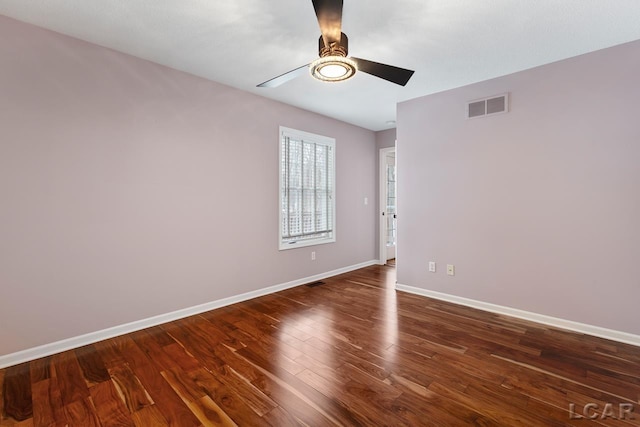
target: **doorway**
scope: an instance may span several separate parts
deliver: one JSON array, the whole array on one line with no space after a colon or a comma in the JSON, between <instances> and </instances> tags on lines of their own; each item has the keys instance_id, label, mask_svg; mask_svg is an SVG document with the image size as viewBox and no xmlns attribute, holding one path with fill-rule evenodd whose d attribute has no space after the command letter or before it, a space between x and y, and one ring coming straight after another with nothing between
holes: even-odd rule
<instances>
[{"instance_id":1,"label":"doorway","mask_svg":"<svg viewBox=\"0 0 640 427\"><path fill-rule=\"evenodd\" d=\"M384 264L395 265L397 250L397 217L396 152L395 147L385 148L380 150L380 167L379 172L380 180L379 184L380 192L380 204L379 208L380 214L380 230L379 234L380 238L379 263Z\"/></svg>"}]
</instances>

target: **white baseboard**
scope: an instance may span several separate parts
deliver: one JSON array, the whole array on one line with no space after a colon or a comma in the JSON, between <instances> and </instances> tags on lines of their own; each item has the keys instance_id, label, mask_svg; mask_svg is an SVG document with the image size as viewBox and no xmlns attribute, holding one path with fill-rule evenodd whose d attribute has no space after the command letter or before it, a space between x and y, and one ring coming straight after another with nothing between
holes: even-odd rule
<instances>
[{"instance_id":1,"label":"white baseboard","mask_svg":"<svg viewBox=\"0 0 640 427\"><path fill-rule=\"evenodd\" d=\"M632 334L577 322L503 306L452 295L410 286L401 284L396 284L396 290L445 301L478 309L499 314L506 315L555 327L585 334L599 337L636 346L640 346L640 336Z\"/></svg>"},{"instance_id":2,"label":"white baseboard","mask_svg":"<svg viewBox=\"0 0 640 427\"><path fill-rule=\"evenodd\" d=\"M378 264L378 259L369 261L281 284L271 286L257 290L187 308L120 325L28 349L5 355L0 356L0 369L26 362L111 338L198 314L215 309L298 286L304 284L352 271L369 266Z\"/></svg>"}]
</instances>

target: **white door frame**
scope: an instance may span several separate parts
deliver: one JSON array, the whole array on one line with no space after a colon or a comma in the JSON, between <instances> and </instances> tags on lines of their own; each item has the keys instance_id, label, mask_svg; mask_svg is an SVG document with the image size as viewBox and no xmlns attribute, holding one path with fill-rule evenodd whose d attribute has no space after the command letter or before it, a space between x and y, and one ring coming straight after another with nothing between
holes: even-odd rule
<instances>
[{"instance_id":1,"label":"white door frame","mask_svg":"<svg viewBox=\"0 0 640 427\"><path fill-rule=\"evenodd\" d=\"M386 210L386 173L387 163L386 158L388 153L395 153L396 148L394 147L380 149L379 154L379 207L378 211L379 233L379 265L385 265L387 260L386 235L386 218L383 214Z\"/></svg>"}]
</instances>

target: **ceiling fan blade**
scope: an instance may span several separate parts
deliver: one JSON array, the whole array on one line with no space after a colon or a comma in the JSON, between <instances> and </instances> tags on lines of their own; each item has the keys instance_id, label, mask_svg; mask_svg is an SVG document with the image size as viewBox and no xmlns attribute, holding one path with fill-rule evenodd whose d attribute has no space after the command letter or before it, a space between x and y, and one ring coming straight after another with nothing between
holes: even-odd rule
<instances>
[{"instance_id":1,"label":"ceiling fan blade","mask_svg":"<svg viewBox=\"0 0 640 427\"><path fill-rule=\"evenodd\" d=\"M257 87L276 87L293 79L307 72L308 72L309 64L307 64L300 67L290 71L257 85Z\"/></svg>"},{"instance_id":2,"label":"ceiling fan blade","mask_svg":"<svg viewBox=\"0 0 640 427\"><path fill-rule=\"evenodd\" d=\"M405 86L414 73L415 71L370 61L358 58L352 57L350 58L356 62L358 70L375 76L399 85Z\"/></svg>"},{"instance_id":3,"label":"ceiling fan blade","mask_svg":"<svg viewBox=\"0 0 640 427\"><path fill-rule=\"evenodd\" d=\"M341 26L342 20L343 0L312 0L315 11L324 42L326 46L329 46L331 42L340 42L341 38Z\"/></svg>"}]
</instances>

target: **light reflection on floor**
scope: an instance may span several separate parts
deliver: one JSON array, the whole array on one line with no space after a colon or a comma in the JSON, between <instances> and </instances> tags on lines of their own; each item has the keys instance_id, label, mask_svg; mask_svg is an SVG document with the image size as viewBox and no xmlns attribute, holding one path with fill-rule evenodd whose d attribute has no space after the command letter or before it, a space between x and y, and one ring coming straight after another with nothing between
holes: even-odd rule
<instances>
[{"instance_id":1,"label":"light reflection on floor","mask_svg":"<svg viewBox=\"0 0 640 427\"><path fill-rule=\"evenodd\" d=\"M388 286L388 288L384 290L383 296L384 300L384 312L383 321L386 341L391 343L388 349L398 344L398 317L396 293L395 286L393 286L396 281L396 268L388 268L386 272L386 279L383 283L394 284ZM393 350L386 353L385 360L395 365L396 354Z\"/></svg>"},{"instance_id":2,"label":"light reflection on floor","mask_svg":"<svg viewBox=\"0 0 640 427\"><path fill-rule=\"evenodd\" d=\"M299 310L292 311L281 317L278 326L277 342L280 348L272 353L276 371L283 374L293 374L322 392L332 394L345 384L346 379L339 376L340 367L345 363L345 352L349 352L350 345L355 355L363 350L371 352L385 362L381 368L392 369L396 364L396 349L398 342L398 313L395 286L396 272L394 267L383 267L379 273L385 276L380 282L385 284L383 288L365 282L349 281L349 286L353 286L354 292L358 292L362 286L376 288L380 299L376 314L368 317L369 321L373 320L371 327L383 330L382 340L375 342L362 342L362 337L352 331L350 325L334 323L338 317L344 318L345 310L358 322L364 321L359 314L360 309L368 310L371 308L349 307L347 300L343 306L320 303L310 306L304 304L304 294L297 295L301 298L292 297L300 302Z\"/></svg>"},{"instance_id":3,"label":"light reflection on floor","mask_svg":"<svg viewBox=\"0 0 640 427\"><path fill-rule=\"evenodd\" d=\"M312 356L315 361L328 367L335 365L333 351L335 338L332 333L333 329L333 308L326 306L316 306L311 308L306 308L297 313L293 314L287 319L281 323L280 332L280 341L291 342L291 347L295 348L301 346L305 349L312 347L318 347L317 350L312 352ZM283 352L277 351L274 353L279 356ZM300 354L309 354L306 351Z\"/></svg>"}]
</instances>

